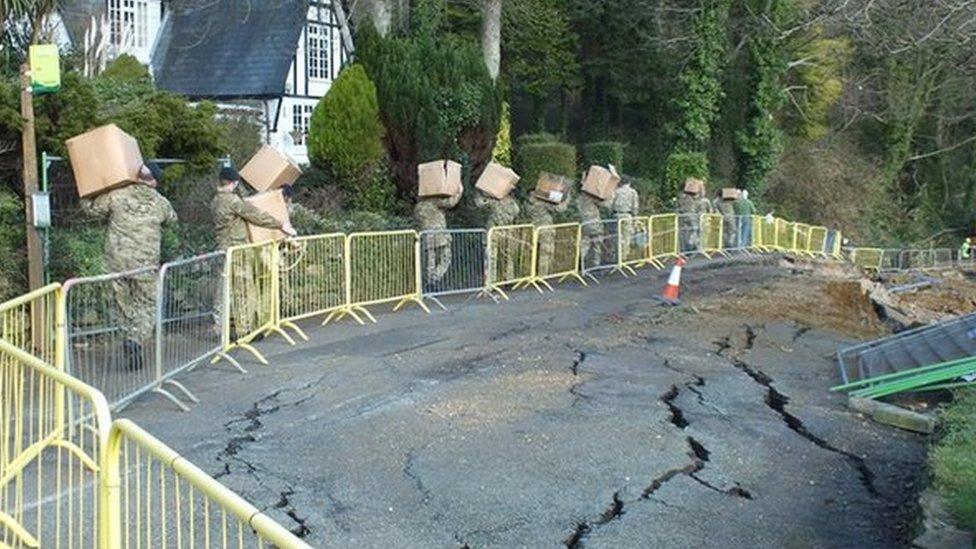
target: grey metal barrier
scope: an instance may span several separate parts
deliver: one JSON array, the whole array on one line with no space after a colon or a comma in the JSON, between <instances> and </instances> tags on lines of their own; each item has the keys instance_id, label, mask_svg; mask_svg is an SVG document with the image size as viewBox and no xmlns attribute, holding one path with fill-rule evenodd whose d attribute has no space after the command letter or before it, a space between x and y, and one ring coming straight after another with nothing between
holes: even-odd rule
<instances>
[{"instance_id":1,"label":"grey metal barrier","mask_svg":"<svg viewBox=\"0 0 976 549\"><path fill-rule=\"evenodd\" d=\"M619 264L619 223L615 220L599 220L581 223L580 257L581 267L581 274L585 277L598 281L594 274L603 271L611 271L617 269Z\"/></svg>"},{"instance_id":2,"label":"grey metal barrier","mask_svg":"<svg viewBox=\"0 0 976 549\"><path fill-rule=\"evenodd\" d=\"M152 390L168 399L186 412L190 409L172 393L165 389L166 385L174 387L192 402L200 402L184 385L173 379L176 374L195 367L204 361L217 356L226 360L240 372L247 373L237 361L222 351L221 316L228 309L222 305L224 296L223 285L226 257L225 252L214 252L208 254L164 264L159 271L155 328L155 383Z\"/></svg>"},{"instance_id":3,"label":"grey metal barrier","mask_svg":"<svg viewBox=\"0 0 976 549\"><path fill-rule=\"evenodd\" d=\"M837 354L841 378L845 384L875 377L976 355L976 313L974 313L892 335L881 339L845 348L839 350Z\"/></svg>"},{"instance_id":4,"label":"grey metal barrier","mask_svg":"<svg viewBox=\"0 0 976 549\"><path fill-rule=\"evenodd\" d=\"M683 255L687 256L702 252L701 214L678 214L679 236L679 252Z\"/></svg>"},{"instance_id":5,"label":"grey metal barrier","mask_svg":"<svg viewBox=\"0 0 976 549\"><path fill-rule=\"evenodd\" d=\"M725 251L749 254L752 247L753 237L752 233L753 227L753 220L752 216L744 216L735 215L723 217L723 247Z\"/></svg>"},{"instance_id":6,"label":"grey metal barrier","mask_svg":"<svg viewBox=\"0 0 976 549\"><path fill-rule=\"evenodd\" d=\"M154 388L157 382L157 371L154 367L156 344L155 312L158 295L158 267L147 267L120 273L68 280L63 286L66 303L65 335L66 339L66 369L69 374L100 390L114 409L122 406L137 396Z\"/></svg>"},{"instance_id":7,"label":"grey metal barrier","mask_svg":"<svg viewBox=\"0 0 976 549\"><path fill-rule=\"evenodd\" d=\"M430 299L442 309L447 310L439 297L470 293L482 294L496 299L487 289L487 270L505 269L511 272L506 275L510 278L514 276L514 265L502 258L503 265L494 265L499 258L489 258L487 250L487 229L445 229L443 230L429 230L420 232L422 287L422 296ZM442 273L428 264L435 255L429 252L447 245L450 259Z\"/></svg>"}]
</instances>

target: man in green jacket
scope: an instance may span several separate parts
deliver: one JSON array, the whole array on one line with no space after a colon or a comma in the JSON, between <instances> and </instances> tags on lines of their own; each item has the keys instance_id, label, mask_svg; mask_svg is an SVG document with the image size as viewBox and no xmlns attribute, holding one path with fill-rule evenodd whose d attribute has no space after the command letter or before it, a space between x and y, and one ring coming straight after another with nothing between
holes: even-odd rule
<instances>
[{"instance_id":1,"label":"man in green jacket","mask_svg":"<svg viewBox=\"0 0 976 549\"><path fill-rule=\"evenodd\" d=\"M752 216L755 215L755 206L752 201L748 198L748 190L742 189L737 200L733 203L734 212L737 217L739 225L739 247L744 248L748 248L752 246Z\"/></svg>"}]
</instances>

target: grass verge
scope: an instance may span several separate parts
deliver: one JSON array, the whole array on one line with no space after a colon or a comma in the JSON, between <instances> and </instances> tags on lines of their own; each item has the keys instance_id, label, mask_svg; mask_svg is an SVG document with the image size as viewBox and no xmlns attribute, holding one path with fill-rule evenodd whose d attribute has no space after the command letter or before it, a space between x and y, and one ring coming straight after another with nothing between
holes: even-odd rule
<instances>
[{"instance_id":1,"label":"grass verge","mask_svg":"<svg viewBox=\"0 0 976 549\"><path fill-rule=\"evenodd\" d=\"M944 407L940 413L944 428L943 436L930 452L929 460L936 488L945 499L959 526L972 531L976 531L976 389L964 389L957 392L952 403Z\"/></svg>"}]
</instances>

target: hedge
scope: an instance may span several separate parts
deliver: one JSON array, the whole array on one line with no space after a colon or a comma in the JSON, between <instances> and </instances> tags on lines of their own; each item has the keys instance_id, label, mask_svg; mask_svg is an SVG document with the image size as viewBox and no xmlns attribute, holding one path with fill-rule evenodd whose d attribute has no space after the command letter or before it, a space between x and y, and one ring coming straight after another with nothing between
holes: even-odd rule
<instances>
[{"instance_id":1,"label":"hedge","mask_svg":"<svg viewBox=\"0 0 976 549\"><path fill-rule=\"evenodd\" d=\"M520 187L526 190L534 189L540 173L545 172L569 177L575 180L579 175L576 162L577 154L576 148L571 144L559 142L544 142L522 145L519 149L519 164L516 171L521 175Z\"/></svg>"},{"instance_id":2,"label":"hedge","mask_svg":"<svg viewBox=\"0 0 976 549\"><path fill-rule=\"evenodd\" d=\"M625 146L623 143L614 141L600 141L585 144L582 146L581 157L583 169L585 169L592 165L606 166L612 164L620 174L624 172L624 150Z\"/></svg>"},{"instance_id":3,"label":"hedge","mask_svg":"<svg viewBox=\"0 0 976 549\"><path fill-rule=\"evenodd\" d=\"M699 152L674 152L667 157L665 168L665 179L661 189L661 198L667 200L676 196L683 187L683 183L687 178L692 177L707 180L709 172L707 154Z\"/></svg>"}]
</instances>

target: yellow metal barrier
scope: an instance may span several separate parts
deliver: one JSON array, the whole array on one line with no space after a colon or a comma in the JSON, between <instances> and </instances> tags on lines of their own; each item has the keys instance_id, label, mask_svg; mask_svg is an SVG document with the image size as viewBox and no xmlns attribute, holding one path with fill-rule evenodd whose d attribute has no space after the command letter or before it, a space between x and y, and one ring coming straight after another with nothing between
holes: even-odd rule
<instances>
[{"instance_id":1,"label":"yellow metal barrier","mask_svg":"<svg viewBox=\"0 0 976 549\"><path fill-rule=\"evenodd\" d=\"M827 252L826 247L828 230L826 227L818 226L810 227L807 250L811 255L817 255L826 256L828 252Z\"/></svg>"},{"instance_id":2,"label":"yellow metal barrier","mask_svg":"<svg viewBox=\"0 0 976 549\"><path fill-rule=\"evenodd\" d=\"M725 254L723 250L723 224L724 220L722 214L702 214L700 217L701 239L701 251L708 259L714 254Z\"/></svg>"},{"instance_id":3,"label":"yellow metal barrier","mask_svg":"<svg viewBox=\"0 0 976 549\"><path fill-rule=\"evenodd\" d=\"M64 328L64 314L61 284L51 284L4 303L0 307L0 337L10 344L63 370L63 361L57 360L56 353L61 334Z\"/></svg>"},{"instance_id":4,"label":"yellow metal barrier","mask_svg":"<svg viewBox=\"0 0 976 549\"><path fill-rule=\"evenodd\" d=\"M776 233L775 240L775 249L782 251L790 251L793 247L794 235L794 227L788 222L780 218L775 218L775 229Z\"/></svg>"},{"instance_id":5,"label":"yellow metal barrier","mask_svg":"<svg viewBox=\"0 0 976 549\"><path fill-rule=\"evenodd\" d=\"M779 220L775 218L770 219L762 216L762 246L764 251L774 251L779 249L778 239L779 237Z\"/></svg>"},{"instance_id":6,"label":"yellow metal barrier","mask_svg":"<svg viewBox=\"0 0 976 549\"><path fill-rule=\"evenodd\" d=\"M809 246L811 225L799 223L794 223L794 251L805 254L809 254Z\"/></svg>"},{"instance_id":7,"label":"yellow metal barrier","mask_svg":"<svg viewBox=\"0 0 976 549\"><path fill-rule=\"evenodd\" d=\"M765 221L762 216L754 215L751 218L751 240L749 249L760 252L767 251L764 242L764 229Z\"/></svg>"},{"instance_id":8,"label":"yellow metal barrier","mask_svg":"<svg viewBox=\"0 0 976 549\"><path fill-rule=\"evenodd\" d=\"M329 313L322 325L349 315L362 325L362 320L357 313L361 313L372 322L376 322L375 317L367 310L367 306L388 303L397 303L392 310L397 311L410 302L416 303L426 312L430 312L422 298L420 249L418 232L410 230L355 233L348 235L345 246L345 265L346 297L345 304ZM444 249L432 248L430 253L439 255L434 265L450 260L450 242L445 242Z\"/></svg>"},{"instance_id":9,"label":"yellow metal barrier","mask_svg":"<svg viewBox=\"0 0 976 549\"><path fill-rule=\"evenodd\" d=\"M487 283L488 290L498 293L502 298L508 300L508 296L502 287L510 285L514 288L533 284L535 275L536 251L535 227L530 224L514 225L494 227L488 230L488 245L489 269Z\"/></svg>"},{"instance_id":10,"label":"yellow metal barrier","mask_svg":"<svg viewBox=\"0 0 976 549\"><path fill-rule=\"evenodd\" d=\"M226 353L235 348L241 348L248 351L263 364L268 364L264 356L250 344L255 339L275 332L294 346L294 341L278 324L278 244L272 240L260 243L237 246L228 249L223 303L227 304L227 310L222 312L223 342L223 352ZM212 362L220 360L218 355Z\"/></svg>"},{"instance_id":11,"label":"yellow metal barrier","mask_svg":"<svg viewBox=\"0 0 976 549\"><path fill-rule=\"evenodd\" d=\"M99 542L100 517L98 511L104 503L99 489L102 470L100 463L109 428L110 419L108 403L99 391L64 373L56 365L33 355L8 341L0 339L0 547L96 547ZM58 342L54 356L61 361L63 352Z\"/></svg>"},{"instance_id":12,"label":"yellow metal barrier","mask_svg":"<svg viewBox=\"0 0 976 549\"><path fill-rule=\"evenodd\" d=\"M649 218L645 216L635 216L633 217L622 217L617 220L618 238L618 251L617 255L618 261L616 270L624 274L628 273L636 275L635 268L654 263L649 260L650 254L649 250L650 240L648 236L649 226Z\"/></svg>"},{"instance_id":13,"label":"yellow metal barrier","mask_svg":"<svg viewBox=\"0 0 976 549\"><path fill-rule=\"evenodd\" d=\"M300 237L287 240L279 248L278 270L280 279L278 309L278 324L294 329L307 340L307 336L293 323L298 320L333 313L347 305L346 253L347 243L345 234L335 233L322 235Z\"/></svg>"},{"instance_id":14,"label":"yellow metal barrier","mask_svg":"<svg viewBox=\"0 0 976 549\"><path fill-rule=\"evenodd\" d=\"M843 234L839 231L836 231L833 243L833 247L830 253L834 258L838 259L842 259Z\"/></svg>"},{"instance_id":15,"label":"yellow metal barrier","mask_svg":"<svg viewBox=\"0 0 976 549\"><path fill-rule=\"evenodd\" d=\"M580 253L581 227L578 222L535 227L533 240L537 243L536 266L532 280L524 284L533 284L538 290L539 284L553 290L548 280L557 278L559 283L570 278L575 279L585 286L588 286L580 275Z\"/></svg>"},{"instance_id":16,"label":"yellow metal barrier","mask_svg":"<svg viewBox=\"0 0 976 549\"><path fill-rule=\"evenodd\" d=\"M113 423L107 442L105 461L105 506L103 513L108 525L103 547L269 547L288 549L304 549L310 547L301 540L158 440L124 418Z\"/></svg>"},{"instance_id":17,"label":"yellow metal barrier","mask_svg":"<svg viewBox=\"0 0 976 549\"><path fill-rule=\"evenodd\" d=\"M851 262L860 267L867 270L880 271L885 250L876 248L852 248L850 251L850 258Z\"/></svg>"},{"instance_id":18,"label":"yellow metal barrier","mask_svg":"<svg viewBox=\"0 0 976 549\"><path fill-rule=\"evenodd\" d=\"M679 256L679 219L677 214L664 214L660 215L653 215L648 218L649 235L647 253L647 262L659 269L664 269L664 261Z\"/></svg>"}]
</instances>

